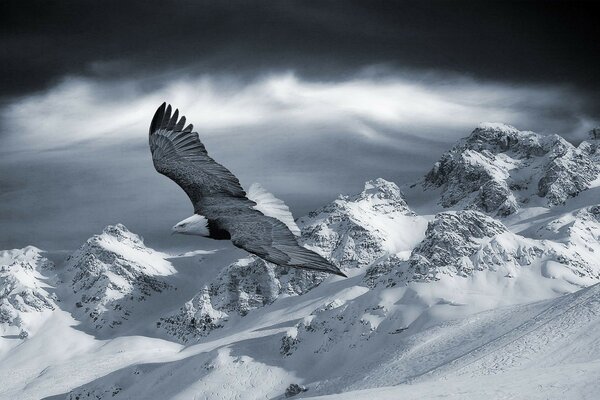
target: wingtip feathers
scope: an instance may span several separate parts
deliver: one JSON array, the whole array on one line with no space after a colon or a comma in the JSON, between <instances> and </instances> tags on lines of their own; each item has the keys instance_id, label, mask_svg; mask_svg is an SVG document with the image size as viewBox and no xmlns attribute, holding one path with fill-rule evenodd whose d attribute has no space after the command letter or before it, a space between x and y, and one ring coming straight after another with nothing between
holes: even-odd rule
<instances>
[{"instance_id":1,"label":"wingtip feathers","mask_svg":"<svg viewBox=\"0 0 600 400\"><path fill-rule=\"evenodd\" d=\"M150 133L155 132L158 127L160 121L161 123L164 113L164 111L166 107L166 102L163 102L161 106L157 109L152 119L150 126Z\"/></svg>"},{"instance_id":2,"label":"wingtip feathers","mask_svg":"<svg viewBox=\"0 0 600 400\"><path fill-rule=\"evenodd\" d=\"M179 118L179 110L175 109L173 113L173 108L170 104L163 102L156 111L150 125L150 135L160 129L170 130L187 133L192 132L193 125L189 123L185 129L184 128L187 119L183 115Z\"/></svg>"}]
</instances>

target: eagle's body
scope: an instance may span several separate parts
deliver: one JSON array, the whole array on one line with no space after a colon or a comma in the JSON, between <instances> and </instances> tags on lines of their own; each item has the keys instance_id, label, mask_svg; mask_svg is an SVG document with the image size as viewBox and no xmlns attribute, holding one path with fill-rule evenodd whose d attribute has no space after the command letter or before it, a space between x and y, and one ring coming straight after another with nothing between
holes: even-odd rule
<instances>
[{"instance_id":1,"label":"eagle's body","mask_svg":"<svg viewBox=\"0 0 600 400\"><path fill-rule=\"evenodd\" d=\"M235 175L210 157L191 124L184 128L186 117L179 118L177 109L171 116L171 107L163 103L156 112L150 127L149 141L154 165L158 172L172 179L186 192L194 207L194 215L176 225L173 229L176 233L199 235L218 240L231 240L233 244L270 262L283 266L316 270L345 276L339 269L317 254L299 245L296 240L299 231L286 205L259 186L251 186L248 197Z\"/></svg>"}]
</instances>

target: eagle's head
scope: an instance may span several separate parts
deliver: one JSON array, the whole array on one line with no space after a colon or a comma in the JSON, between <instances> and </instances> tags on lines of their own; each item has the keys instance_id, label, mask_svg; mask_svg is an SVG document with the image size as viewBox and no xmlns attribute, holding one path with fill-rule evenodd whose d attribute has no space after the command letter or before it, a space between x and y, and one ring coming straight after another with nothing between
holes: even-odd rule
<instances>
[{"instance_id":1,"label":"eagle's head","mask_svg":"<svg viewBox=\"0 0 600 400\"><path fill-rule=\"evenodd\" d=\"M172 229L172 234L183 234L190 235L209 236L208 220L203 216L195 214L190 217L183 220L176 224Z\"/></svg>"}]
</instances>

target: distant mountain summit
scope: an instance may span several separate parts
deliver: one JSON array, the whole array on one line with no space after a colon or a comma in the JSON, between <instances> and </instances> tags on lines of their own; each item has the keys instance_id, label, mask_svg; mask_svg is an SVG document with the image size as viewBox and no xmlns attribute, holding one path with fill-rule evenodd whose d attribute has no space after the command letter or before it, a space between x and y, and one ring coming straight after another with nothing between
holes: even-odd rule
<instances>
[{"instance_id":1,"label":"distant mountain summit","mask_svg":"<svg viewBox=\"0 0 600 400\"><path fill-rule=\"evenodd\" d=\"M343 269L364 267L387 253L409 252L419 238L420 232L424 232L426 221L415 214L408 206L398 186L394 183L379 178L365 183L364 190L355 196L341 196L336 200L298 220L298 225L301 229L303 244L339 265Z\"/></svg>"},{"instance_id":2,"label":"distant mountain summit","mask_svg":"<svg viewBox=\"0 0 600 400\"><path fill-rule=\"evenodd\" d=\"M439 202L440 206L464 209L468 208L479 210L492 215L506 216L513 213L525 205L556 206L586 190L597 177L600 170L598 163L599 152L597 146L584 141L577 148L558 135L542 135L528 131L520 131L508 125L486 123L481 125L441 158L427 174L421 184L426 189L440 188L441 192Z\"/></svg>"}]
</instances>

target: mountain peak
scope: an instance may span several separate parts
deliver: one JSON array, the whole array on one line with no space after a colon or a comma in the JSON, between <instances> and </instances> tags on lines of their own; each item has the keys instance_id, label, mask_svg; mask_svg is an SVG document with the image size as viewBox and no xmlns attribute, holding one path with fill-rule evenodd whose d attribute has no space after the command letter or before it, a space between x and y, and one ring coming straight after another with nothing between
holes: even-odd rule
<instances>
[{"instance_id":1,"label":"mountain peak","mask_svg":"<svg viewBox=\"0 0 600 400\"><path fill-rule=\"evenodd\" d=\"M521 131L510 125L499 123L491 123L482 123L472 131L470 135L458 144L454 149L469 149L477 151L488 150L495 154L503 152L510 152L521 157L541 156L551 151L555 146L560 145L561 147L570 146L568 142L560 136L555 134L545 135L530 131Z\"/></svg>"},{"instance_id":2,"label":"mountain peak","mask_svg":"<svg viewBox=\"0 0 600 400\"><path fill-rule=\"evenodd\" d=\"M480 130L497 131L508 133L519 133L520 131L514 127L510 125L504 123L496 122L482 122L477 126L476 130Z\"/></svg>"},{"instance_id":3,"label":"mountain peak","mask_svg":"<svg viewBox=\"0 0 600 400\"><path fill-rule=\"evenodd\" d=\"M72 291L76 294L76 300L74 314L82 320L90 320L96 329L107 327L114 328L123 323L135 304L156 293L170 288L169 284L165 282L163 277L175 273L173 266L165 259L167 255L145 246L141 237L131 232L122 224L108 225L102 233L91 237L67 259L66 268Z\"/></svg>"},{"instance_id":4,"label":"mountain peak","mask_svg":"<svg viewBox=\"0 0 600 400\"><path fill-rule=\"evenodd\" d=\"M23 267L32 270L38 267L45 269L54 267L53 263L43 256L44 251L34 246L30 245L20 249L4 250L0 252L0 265L6 265L18 263Z\"/></svg>"},{"instance_id":5,"label":"mountain peak","mask_svg":"<svg viewBox=\"0 0 600 400\"><path fill-rule=\"evenodd\" d=\"M363 191L355 195L342 195L333 203L338 207L344 208L350 211L371 210L378 212L402 212L408 215L415 215L409 208L399 187L394 183L381 178L366 181Z\"/></svg>"},{"instance_id":6,"label":"mountain peak","mask_svg":"<svg viewBox=\"0 0 600 400\"><path fill-rule=\"evenodd\" d=\"M136 234L128 230L126 226L120 223L113 225L109 225L104 228L101 235L107 235L115 238L120 241L125 240L130 241L139 245L143 245L143 238Z\"/></svg>"},{"instance_id":7,"label":"mountain peak","mask_svg":"<svg viewBox=\"0 0 600 400\"><path fill-rule=\"evenodd\" d=\"M355 195L344 196L298 220L298 224L302 231L303 242L310 248L327 258L336 260L342 268L352 268L361 267L388 253L407 252L419 239L419 235L425 230L426 222L422 217L417 217L407 204L398 186L394 183L381 178L365 182L363 191Z\"/></svg>"},{"instance_id":8,"label":"mountain peak","mask_svg":"<svg viewBox=\"0 0 600 400\"><path fill-rule=\"evenodd\" d=\"M381 198L385 197L392 199L402 199L402 194L399 187L394 183L381 178L376 179L367 181L364 186L364 191L358 196L364 197L371 196Z\"/></svg>"},{"instance_id":9,"label":"mountain peak","mask_svg":"<svg viewBox=\"0 0 600 400\"><path fill-rule=\"evenodd\" d=\"M504 216L514 213L522 206L532 201L540 205L551 206L562 204L569 198L577 195L588 188L591 182L597 178L600 171L595 160L595 149L581 147L577 148L558 135L543 135L528 131L520 131L509 125L494 123L486 123L480 125L467 137L445 154L441 158L426 175L423 182L424 187L441 188L441 197L439 203L444 208L473 208L490 214Z\"/></svg>"}]
</instances>

